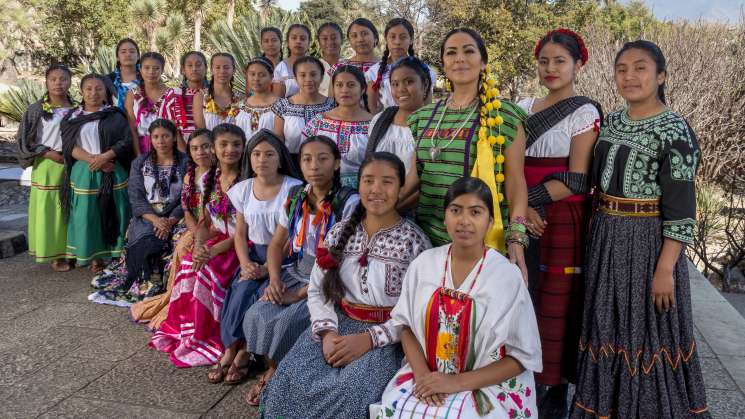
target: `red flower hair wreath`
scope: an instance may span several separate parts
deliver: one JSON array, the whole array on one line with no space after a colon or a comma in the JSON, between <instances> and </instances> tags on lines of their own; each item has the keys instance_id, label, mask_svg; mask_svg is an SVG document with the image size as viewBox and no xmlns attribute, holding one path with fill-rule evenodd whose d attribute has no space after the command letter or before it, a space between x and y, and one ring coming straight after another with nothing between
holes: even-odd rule
<instances>
[{"instance_id":1,"label":"red flower hair wreath","mask_svg":"<svg viewBox=\"0 0 745 419\"><path fill-rule=\"evenodd\" d=\"M580 60L582 65L586 64L589 59L589 54L584 41L582 37L578 34L570 29L563 28L560 28L550 31L542 38L538 42L535 47L534 52L534 57L538 59L539 54L544 45L543 40L548 38L552 35L557 34L562 34L570 36L576 39L580 50Z\"/></svg>"}]
</instances>

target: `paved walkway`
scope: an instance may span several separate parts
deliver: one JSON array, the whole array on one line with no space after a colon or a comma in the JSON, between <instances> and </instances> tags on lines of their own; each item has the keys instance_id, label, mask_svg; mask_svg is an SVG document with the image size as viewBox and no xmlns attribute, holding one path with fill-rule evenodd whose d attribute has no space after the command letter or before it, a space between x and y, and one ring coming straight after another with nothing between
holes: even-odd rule
<instances>
[{"instance_id":1,"label":"paved walkway","mask_svg":"<svg viewBox=\"0 0 745 419\"><path fill-rule=\"evenodd\" d=\"M0 260L0 295L4 296L0 310L0 397L3 407L0 411L1 418L62 417L195 417L257 417L257 412L241 401L248 386L232 387L208 384L205 379L206 368L178 369L171 366L164 355L146 347L149 334L141 327L130 322L125 309L86 302L90 276L87 270L80 269L64 274L53 273L48 266L33 264L26 253L7 259ZM694 312L707 392L713 417L725 419L745 418L745 320L700 275L692 279Z\"/></svg>"}]
</instances>

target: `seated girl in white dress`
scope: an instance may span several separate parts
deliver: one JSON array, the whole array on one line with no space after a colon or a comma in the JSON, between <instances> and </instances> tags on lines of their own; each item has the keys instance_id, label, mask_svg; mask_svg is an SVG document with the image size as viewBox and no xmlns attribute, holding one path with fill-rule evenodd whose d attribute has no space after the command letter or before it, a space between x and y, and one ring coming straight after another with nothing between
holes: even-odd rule
<instances>
[{"instance_id":1,"label":"seated girl in white dress","mask_svg":"<svg viewBox=\"0 0 745 419\"><path fill-rule=\"evenodd\" d=\"M479 179L466 177L458 180L450 187L445 198L445 226L453 243L425 251L409 266L398 302L391 313L392 320L402 326L401 340L407 361L390 382L383 395L378 418L528 418L537 414L533 373L542 371L540 343L535 316L529 294L518 267L511 263L496 250L486 247L483 241L492 222L493 200L488 186Z\"/></svg>"}]
</instances>

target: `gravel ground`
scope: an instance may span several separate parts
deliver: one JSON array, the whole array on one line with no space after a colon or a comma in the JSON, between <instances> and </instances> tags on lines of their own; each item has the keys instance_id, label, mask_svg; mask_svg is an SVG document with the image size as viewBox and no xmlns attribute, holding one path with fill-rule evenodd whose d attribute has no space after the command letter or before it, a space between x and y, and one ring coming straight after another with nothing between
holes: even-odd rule
<instances>
[{"instance_id":1,"label":"gravel ground","mask_svg":"<svg viewBox=\"0 0 745 419\"><path fill-rule=\"evenodd\" d=\"M6 181L4 182L0 182L0 207L19 204L27 204L30 190L30 188L21 186L15 181Z\"/></svg>"}]
</instances>

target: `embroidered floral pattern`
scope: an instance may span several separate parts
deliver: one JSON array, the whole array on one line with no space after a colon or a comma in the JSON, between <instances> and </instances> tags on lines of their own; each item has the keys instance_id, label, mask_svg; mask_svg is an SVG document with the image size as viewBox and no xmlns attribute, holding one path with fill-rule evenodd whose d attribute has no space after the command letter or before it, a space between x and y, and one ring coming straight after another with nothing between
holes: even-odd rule
<instances>
[{"instance_id":1,"label":"embroidered floral pattern","mask_svg":"<svg viewBox=\"0 0 745 419\"><path fill-rule=\"evenodd\" d=\"M500 392L497 395L497 400L503 404L509 403L509 404L515 406L506 410L508 411L509 418L516 419L531 418L534 412L531 412L529 408L523 404L523 398L531 397L530 396L532 392L531 388L519 382L515 377L496 386Z\"/></svg>"}]
</instances>

